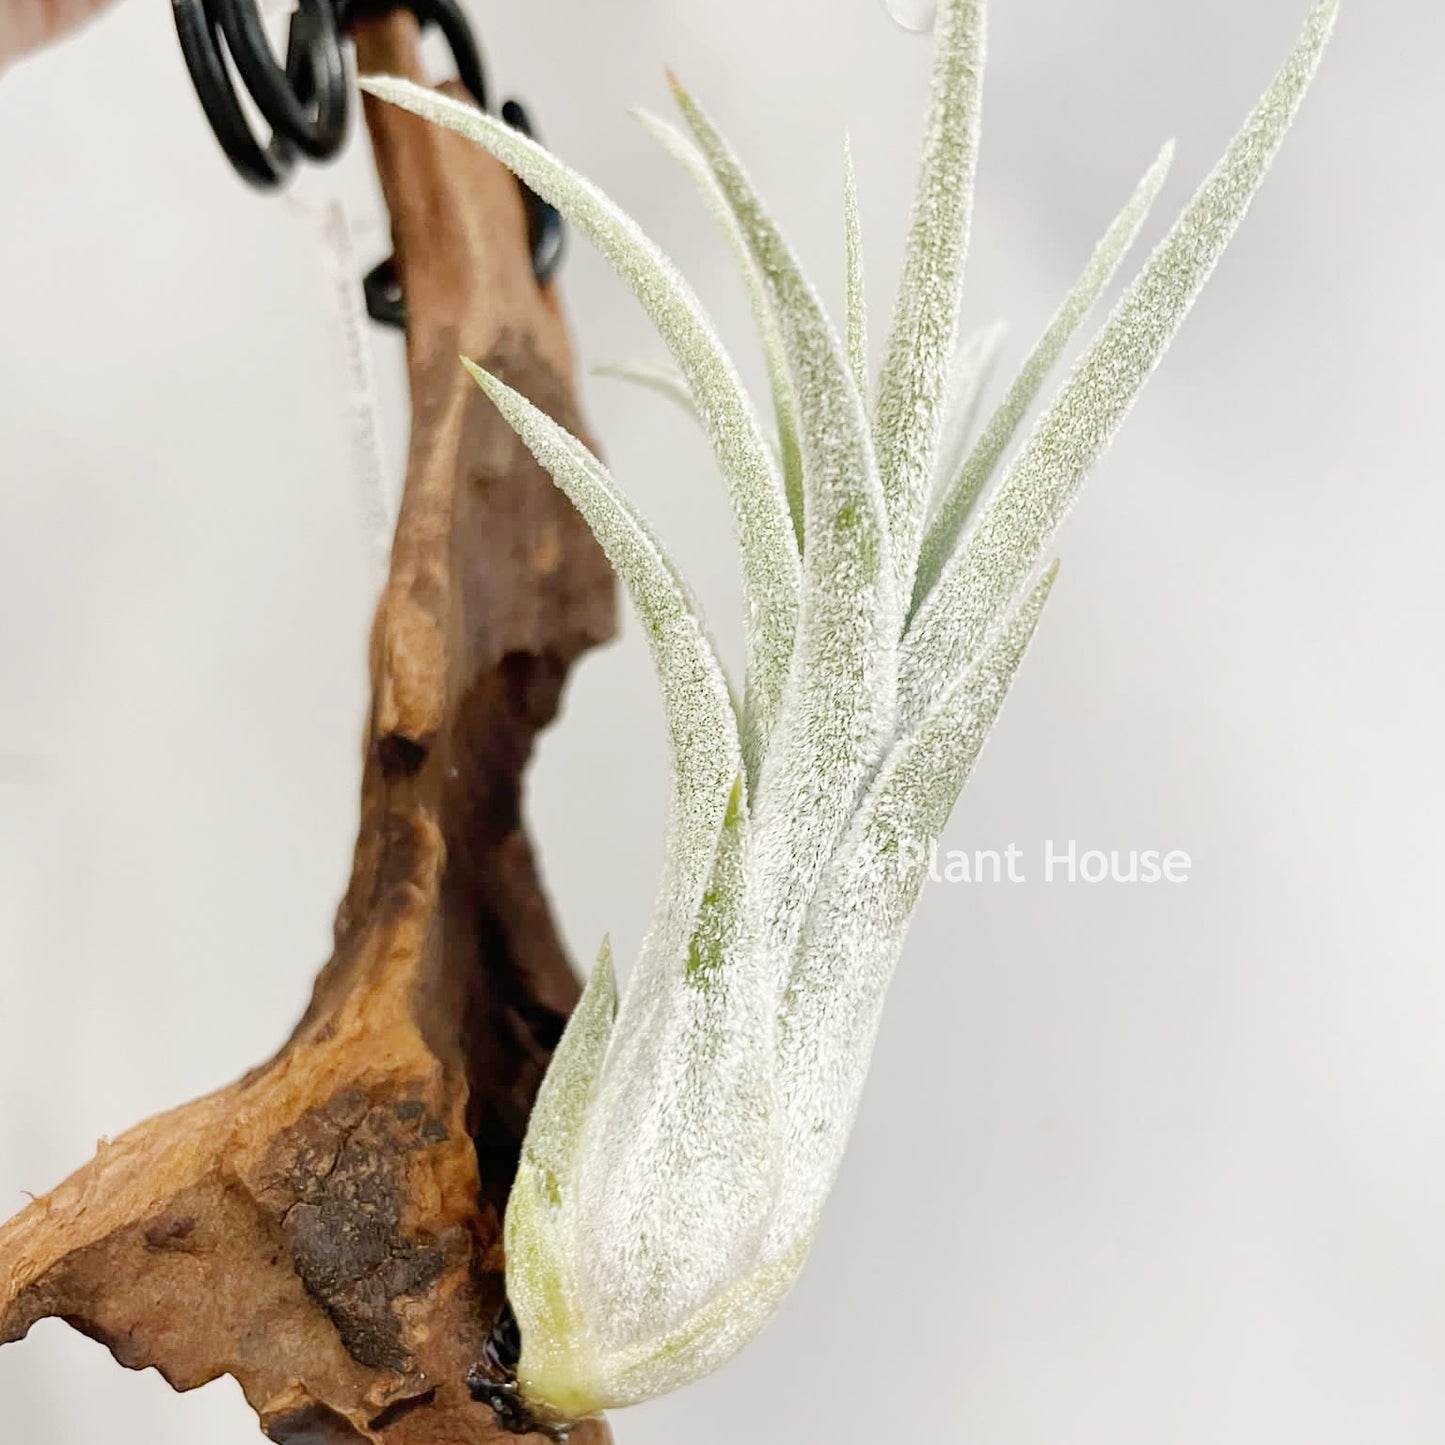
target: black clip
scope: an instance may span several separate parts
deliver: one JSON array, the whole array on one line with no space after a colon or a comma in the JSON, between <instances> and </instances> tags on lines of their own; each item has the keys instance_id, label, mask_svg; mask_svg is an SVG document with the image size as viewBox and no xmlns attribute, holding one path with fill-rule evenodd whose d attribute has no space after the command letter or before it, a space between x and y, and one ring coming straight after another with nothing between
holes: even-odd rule
<instances>
[{"instance_id":1,"label":"black clip","mask_svg":"<svg viewBox=\"0 0 1445 1445\"><path fill-rule=\"evenodd\" d=\"M483 111L489 107L483 60L464 12L456 0L299 0L291 16L284 61L274 55L255 0L171 0L183 56L210 126L238 175L260 189L274 189L286 181L302 156L319 162L331 159L341 150L348 128L351 90L341 41L355 19L405 7L425 26L436 25L448 43L462 84ZM544 286L556 273L563 247L563 223L557 210L524 186L534 276ZM364 278L368 313L382 324L405 327L405 308L394 259L389 257ZM243 109L227 65L226 55L272 133L267 141L258 139ZM513 99L502 105L501 119L528 135L534 134L525 109Z\"/></svg>"},{"instance_id":2,"label":"black clip","mask_svg":"<svg viewBox=\"0 0 1445 1445\"><path fill-rule=\"evenodd\" d=\"M521 1350L520 1330L510 1303L504 1301L484 1348L483 1359L471 1367L465 1375L466 1387L474 1400L491 1408L497 1429L512 1435L542 1435L559 1445L566 1445L574 1426L573 1422L541 1421L531 1413L521 1396L516 1377Z\"/></svg>"}]
</instances>

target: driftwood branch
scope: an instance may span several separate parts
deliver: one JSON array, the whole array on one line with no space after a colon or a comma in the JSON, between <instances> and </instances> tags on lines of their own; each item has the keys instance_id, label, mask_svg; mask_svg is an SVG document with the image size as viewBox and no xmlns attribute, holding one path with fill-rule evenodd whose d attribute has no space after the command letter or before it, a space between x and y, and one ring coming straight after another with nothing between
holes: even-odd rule
<instances>
[{"instance_id":1,"label":"driftwood branch","mask_svg":"<svg viewBox=\"0 0 1445 1445\"><path fill-rule=\"evenodd\" d=\"M570 348L555 296L533 284L522 200L513 177L475 147L398 111L368 101L367 120L389 210L407 307L413 430L404 500L371 643L372 707L366 734L359 832L351 881L336 918L334 955L319 976L309 1010L279 1055L234 1085L134 1128L0 1230L0 1344L19 1340L39 1318L58 1316L107 1345L123 1366L156 1368L179 1390L234 1375L272 1440L288 1445L478 1445L500 1434L492 1412L466 1386L503 1303L499 1226L530 1104L578 988L555 931L519 814L521 779L537 732L554 717L569 665L615 630L613 579L589 532L459 367L458 354L474 357L577 431ZM395 16L365 22L356 33L361 70L420 75L414 22ZM606 1441L596 1423L574 1436L577 1445Z\"/></svg>"}]
</instances>

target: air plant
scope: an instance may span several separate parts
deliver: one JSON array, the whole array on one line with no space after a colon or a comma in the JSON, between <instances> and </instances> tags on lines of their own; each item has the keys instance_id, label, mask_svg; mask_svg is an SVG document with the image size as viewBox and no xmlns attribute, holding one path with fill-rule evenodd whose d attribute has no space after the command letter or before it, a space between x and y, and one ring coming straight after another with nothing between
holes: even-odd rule
<instances>
[{"instance_id":1,"label":"air plant","mask_svg":"<svg viewBox=\"0 0 1445 1445\"><path fill-rule=\"evenodd\" d=\"M557 1426L664 1393L716 1369L765 1325L797 1275L846 1144L889 982L924 878L929 844L941 833L1031 640L1055 574L1045 558L1084 475L1105 449L1241 220L1311 79L1336 17L1336 0L1317 3L1287 64L1000 473L1000 468L1047 376L1133 242L1166 175L1168 148L1149 168L976 440L969 429L991 338L958 346L960 294L972 209L984 44L983 0L944 0L939 10L930 115L905 267L876 391L869 385L862 257L851 163L847 171L848 323L839 335L736 158L696 102L673 82L688 135L651 115L643 123L689 171L740 256L767 358L777 429L766 431L701 305L673 266L620 207L537 144L471 107L393 78L368 79L367 89L480 143L587 234L639 297L677 363L642 375L696 409L729 490L741 560L748 642L741 700L736 700L683 580L622 489L586 447L505 383L472 365L476 380L586 519L630 593L652 649L670 729L674 783L663 877L652 923L620 995L606 943L540 1092L506 1215L507 1288L522 1334L516 1386L534 1419Z\"/></svg>"}]
</instances>

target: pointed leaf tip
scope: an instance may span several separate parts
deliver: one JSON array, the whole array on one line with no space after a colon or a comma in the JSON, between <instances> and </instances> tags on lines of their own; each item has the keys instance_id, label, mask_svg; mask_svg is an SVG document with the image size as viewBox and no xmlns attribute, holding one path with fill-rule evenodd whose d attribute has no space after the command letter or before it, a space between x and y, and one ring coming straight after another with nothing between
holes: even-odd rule
<instances>
[{"instance_id":1,"label":"pointed leaf tip","mask_svg":"<svg viewBox=\"0 0 1445 1445\"><path fill-rule=\"evenodd\" d=\"M644 306L691 388L729 493L741 556L745 607L753 622L746 634L748 694L759 697L758 715L771 715L791 654L798 602L799 560L779 465L734 364L695 293L664 253L610 197L529 137L475 107L413 83L391 79L374 83L371 91L480 145L552 205L595 245Z\"/></svg>"},{"instance_id":2,"label":"pointed leaf tip","mask_svg":"<svg viewBox=\"0 0 1445 1445\"><path fill-rule=\"evenodd\" d=\"M651 956L663 966L683 946L711 867L717 836L735 776L743 764L736 717L726 678L691 598L666 552L602 463L581 442L519 392L472 362L465 367L583 517L626 588L645 629L665 704L673 764L673 801L662 883L651 936L657 946Z\"/></svg>"},{"instance_id":3,"label":"pointed leaf tip","mask_svg":"<svg viewBox=\"0 0 1445 1445\"><path fill-rule=\"evenodd\" d=\"M938 580L975 505L1052 370L1116 272L1141 229L1166 178L1173 151L1172 141L1164 146L1092 252L1079 279L1063 301L970 452L960 458L940 480L943 486L938 506L925 535L913 587L913 608L918 608Z\"/></svg>"},{"instance_id":4,"label":"pointed leaf tip","mask_svg":"<svg viewBox=\"0 0 1445 1445\"><path fill-rule=\"evenodd\" d=\"M1293 50L1194 197L1128 289L1044 414L914 615L905 644L900 680L905 717L918 718L940 684L973 658L1022 578L1034 567L1070 509L1083 477L1105 451L1242 221L1314 77L1338 9L1337 0L1321 0L1311 12Z\"/></svg>"},{"instance_id":5,"label":"pointed leaf tip","mask_svg":"<svg viewBox=\"0 0 1445 1445\"><path fill-rule=\"evenodd\" d=\"M802 473L796 403L784 345L765 281L740 224L718 180L702 153L676 126L640 107L632 115L687 173L737 260L747 292L754 322L763 351L774 407L778 458L796 545L801 546L803 533ZM769 710L754 740L760 750L766 750ZM685 95L680 85L673 88L681 106Z\"/></svg>"},{"instance_id":6,"label":"pointed leaf tip","mask_svg":"<svg viewBox=\"0 0 1445 1445\"><path fill-rule=\"evenodd\" d=\"M604 982L611 980L614 974L614 955L612 941L609 933L604 933L599 947L597 959L594 968L594 975L601 972Z\"/></svg>"},{"instance_id":7,"label":"pointed leaf tip","mask_svg":"<svg viewBox=\"0 0 1445 1445\"><path fill-rule=\"evenodd\" d=\"M940 439L950 368L955 351L964 272L970 241L980 125L986 6L983 0L946 0L939 11L923 157L918 176L909 239L877 391L874 429L883 488L888 507L896 581L905 602L911 588Z\"/></svg>"}]
</instances>

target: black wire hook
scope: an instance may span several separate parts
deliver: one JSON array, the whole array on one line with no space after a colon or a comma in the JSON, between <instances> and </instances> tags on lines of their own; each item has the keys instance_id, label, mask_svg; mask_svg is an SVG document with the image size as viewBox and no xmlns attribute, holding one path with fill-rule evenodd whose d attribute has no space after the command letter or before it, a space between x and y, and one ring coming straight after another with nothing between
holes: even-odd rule
<instances>
[{"instance_id":1,"label":"black wire hook","mask_svg":"<svg viewBox=\"0 0 1445 1445\"><path fill-rule=\"evenodd\" d=\"M333 158L345 143L350 111L350 85L341 41L355 19L403 8L441 32L452 53L460 81L483 111L489 107L484 62L459 0L298 0L290 19L284 60L277 62L255 0L171 0L182 53L206 117L230 163L243 179L261 189L276 189L288 179L302 156L321 162ZM563 247L563 222L555 209L524 185L534 276L544 286L556 273ZM405 309L393 256L376 267L364 280L368 312L378 322L404 328ZM271 131L269 139L258 139L241 103L226 56ZM530 136L534 133L525 109L510 99L502 106L501 119Z\"/></svg>"}]
</instances>

